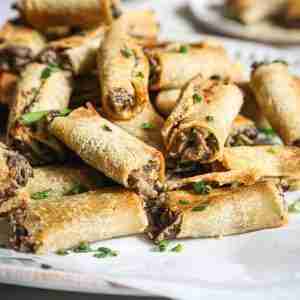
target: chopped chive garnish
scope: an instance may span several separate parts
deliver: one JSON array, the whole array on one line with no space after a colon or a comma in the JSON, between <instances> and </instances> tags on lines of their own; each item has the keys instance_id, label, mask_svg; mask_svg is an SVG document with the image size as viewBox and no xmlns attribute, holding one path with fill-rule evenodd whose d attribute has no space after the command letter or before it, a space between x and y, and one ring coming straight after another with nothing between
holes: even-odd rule
<instances>
[{"instance_id":1,"label":"chopped chive garnish","mask_svg":"<svg viewBox=\"0 0 300 300\"><path fill-rule=\"evenodd\" d=\"M174 252L178 252L176 253L182 252L183 248L183 245L182 244L178 244L169 251Z\"/></svg>"},{"instance_id":2,"label":"chopped chive garnish","mask_svg":"<svg viewBox=\"0 0 300 300\"><path fill-rule=\"evenodd\" d=\"M142 79L144 79L144 74L142 72L138 72L136 76Z\"/></svg>"},{"instance_id":3,"label":"chopped chive garnish","mask_svg":"<svg viewBox=\"0 0 300 300\"><path fill-rule=\"evenodd\" d=\"M49 111L38 111L40 112L35 112L27 113L21 116L20 121L20 123L26 126L33 124L39 121L48 115Z\"/></svg>"},{"instance_id":4,"label":"chopped chive garnish","mask_svg":"<svg viewBox=\"0 0 300 300\"><path fill-rule=\"evenodd\" d=\"M114 257L118 256L118 252L116 251L111 250L110 248L105 247L101 247L97 249L97 253L94 254L94 257L99 258Z\"/></svg>"},{"instance_id":5,"label":"chopped chive garnish","mask_svg":"<svg viewBox=\"0 0 300 300\"><path fill-rule=\"evenodd\" d=\"M290 213L300 213L300 202L299 200L293 203L294 204L289 205L288 210Z\"/></svg>"},{"instance_id":6,"label":"chopped chive garnish","mask_svg":"<svg viewBox=\"0 0 300 300\"><path fill-rule=\"evenodd\" d=\"M272 128L261 128L258 130L264 134L269 136L273 136L277 134L276 133Z\"/></svg>"},{"instance_id":7,"label":"chopped chive garnish","mask_svg":"<svg viewBox=\"0 0 300 300\"><path fill-rule=\"evenodd\" d=\"M48 64L47 68L44 69L41 74L41 79L44 80L48 79L51 75L51 74L59 69L58 65L53 64L49 63L51 64Z\"/></svg>"},{"instance_id":8,"label":"chopped chive garnish","mask_svg":"<svg viewBox=\"0 0 300 300\"><path fill-rule=\"evenodd\" d=\"M84 193L88 191L88 188L83 185L79 183L80 184L73 185L75 186L71 188L65 195L74 195Z\"/></svg>"},{"instance_id":9,"label":"chopped chive garnish","mask_svg":"<svg viewBox=\"0 0 300 300\"><path fill-rule=\"evenodd\" d=\"M203 203L197 206L192 209L193 212L201 212L205 210L208 206L208 203Z\"/></svg>"},{"instance_id":10,"label":"chopped chive garnish","mask_svg":"<svg viewBox=\"0 0 300 300\"><path fill-rule=\"evenodd\" d=\"M167 251L167 247L169 246L170 242L167 240L163 240L159 242L156 249L155 250L159 252L163 252Z\"/></svg>"},{"instance_id":11,"label":"chopped chive garnish","mask_svg":"<svg viewBox=\"0 0 300 300\"><path fill-rule=\"evenodd\" d=\"M73 248L73 251L76 253L84 253L93 252L93 251L88 243L85 242L81 242L77 247Z\"/></svg>"},{"instance_id":12,"label":"chopped chive garnish","mask_svg":"<svg viewBox=\"0 0 300 300\"><path fill-rule=\"evenodd\" d=\"M142 129L154 129L154 125L152 123L146 122L141 125Z\"/></svg>"},{"instance_id":13,"label":"chopped chive garnish","mask_svg":"<svg viewBox=\"0 0 300 300\"><path fill-rule=\"evenodd\" d=\"M188 51L188 47L185 45L181 45L179 49L179 52L183 54L186 54Z\"/></svg>"},{"instance_id":14,"label":"chopped chive garnish","mask_svg":"<svg viewBox=\"0 0 300 300\"><path fill-rule=\"evenodd\" d=\"M203 181L200 181L195 183L194 182L193 187L194 191L198 194L206 195L210 193L211 189L211 186L210 186Z\"/></svg>"},{"instance_id":15,"label":"chopped chive garnish","mask_svg":"<svg viewBox=\"0 0 300 300\"><path fill-rule=\"evenodd\" d=\"M179 204L184 205L188 205L189 203L189 201L185 200L179 200Z\"/></svg>"},{"instance_id":16,"label":"chopped chive garnish","mask_svg":"<svg viewBox=\"0 0 300 300\"><path fill-rule=\"evenodd\" d=\"M113 130L107 125L105 124L101 127L106 131L112 132L111 131Z\"/></svg>"},{"instance_id":17,"label":"chopped chive garnish","mask_svg":"<svg viewBox=\"0 0 300 300\"><path fill-rule=\"evenodd\" d=\"M56 254L61 256L65 256L69 254L69 252L68 251L63 249L60 249L56 251Z\"/></svg>"},{"instance_id":18,"label":"chopped chive garnish","mask_svg":"<svg viewBox=\"0 0 300 300\"><path fill-rule=\"evenodd\" d=\"M32 199L36 200L40 200L48 198L52 190L50 189L48 190L47 190L39 192L33 193L31 196Z\"/></svg>"},{"instance_id":19,"label":"chopped chive garnish","mask_svg":"<svg viewBox=\"0 0 300 300\"><path fill-rule=\"evenodd\" d=\"M121 48L121 53L124 57L129 58L133 55L131 48L130 50L126 45L122 50Z\"/></svg>"},{"instance_id":20,"label":"chopped chive garnish","mask_svg":"<svg viewBox=\"0 0 300 300\"><path fill-rule=\"evenodd\" d=\"M288 66L289 65L288 62L282 59L276 59L278 60L274 60L273 63L280 63Z\"/></svg>"},{"instance_id":21,"label":"chopped chive garnish","mask_svg":"<svg viewBox=\"0 0 300 300\"><path fill-rule=\"evenodd\" d=\"M202 97L198 94L195 93L193 96L194 103L201 103L202 101Z\"/></svg>"}]
</instances>

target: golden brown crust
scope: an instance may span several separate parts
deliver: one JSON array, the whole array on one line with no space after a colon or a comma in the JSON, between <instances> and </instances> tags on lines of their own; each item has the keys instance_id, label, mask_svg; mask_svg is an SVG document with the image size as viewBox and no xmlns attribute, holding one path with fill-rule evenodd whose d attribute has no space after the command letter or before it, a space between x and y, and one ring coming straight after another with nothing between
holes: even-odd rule
<instances>
[{"instance_id":1,"label":"golden brown crust","mask_svg":"<svg viewBox=\"0 0 300 300\"><path fill-rule=\"evenodd\" d=\"M239 188L217 191L211 195L205 196L198 195L187 191L176 191L168 193L165 205L166 209L175 217L167 228L164 228L157 239L184 238L193 238L216 237L235 234L239 234L269 228L280 227L287 224L288 220L288 216L287 211L281 191L274 183L267 182Z\"/></svg>"},{"instance_id":2,"label":"golden brown crust","mask_svg":"<svg viewBox=\"0 0 300 300\"><path fill-rule=\"evenodd\" d=\"M1 72L0 75L0 104L10 106L13 100L17 82L18 78L17 76L11 73L5 72Z\"/></svg>"},{"instance_id":3,"label":"golden brown crust","mask_svg":"<svg viewBox=\"0 0 300 300\"><path fill-rule=\"evenodd\" d=\"M32 130L31 127L23 124L20 119L24 114L28 113L44 111L61 111L68 107L72 89L72 80L70 73L57 68L51 69L48 65L33 63L25 68L17 85L16 95L11 107L8 125L8 140L9 144L23 151L24 155L35 165L41 164L61 158L64 153L63 147L52 137L47 132L44 122L39 122L39 130Z\"/></svg>"},{"instance_id":4,"label":"golden brown crust","mask_svg":"<svg viewBox=\"0 0 300 300\"><path fill-rule=\"evenodd\" d=\"M91 242L123 236L142 233L146 228L148 224L147 217L143 207L143 200L135 194L124 189L117 189L104 189L73 196L69 196L61 198L53 199L32 204L25 208L23 213L25 217L23 222L18 222L17 214L12 215L11 227L14 232L14 226L19 226L26 230L29 238L32 249L28 248L24 240L18 244L16 234L12 231L11 241L15 241L14 246L20 250L25 251L31 250L39 254L43 254L53 251L70 248L76 246L82 241Z\"/></svg>"},{"instance_id":5,"label":"golden brown crust","mask_svg":"<svg viewBox=\"0 0 300 300\"><path fill-rule=\"evenodd\" d=\"M225 79L229 79L235 82L240 82L243 78L241 67L239 64L234 64L231 60L223 47L204 42L205 43L188 46L190 45L182 45L188 49L184 53L180 52L180 46L178 51L170 46L160 51L154 51L150 55L150 61L152 65L151 85L150 90L173 89L181 88L197 75L201 75L205 79L215 76Z\"/></svg>"},{"instance_id":6,"label":"golden brown crust","mask_svg":"<svg viewBox=\"0 0 300 300\"><path fill-rule=\"evenodd\" d=\"M261 146L249 147L245 146L229 148L224 148L223 165L229 170L242 170L246 171L250 169L252 170L256 169L258 173L263 177L278 177L299 178L300 174L300 149L297 147L288 147L277 145L279 146Z\"/></svg>"},{"instance_id":7,"label":"golden brown crust","mask_svg":"<svg viewBox=\"0 0 300 300\"><path fill-rule=\"evenodd\" d=\"M148 90L149 64L147 59L142 49L128 34L126 26L125 27L121 18L113 24L107 34L100 48L98 58L98 66L100 82L102 93L101 102L104 112L111 118L117 120L127 120L132 118L142 111L145 105L149 100Z\"/></svg>"},{"instance_id":8,"label":"golden brown crust","mask_svg":"<svg viewBox=\"0 0 300 300\"><path fill-rule=\"evenodd\" d=\"M180 99L176 107L166 121L162 130L162 133L168 155L173 158L186 161L190 161L194 160L202 162L211 162L222 158L223 149L231 128L232 124L240 109L243 102L242 94L236 85L219 80L204 80L200 75L190 82L183 91ZM199 138L194 134L201 135Z\"/></svg>"},{"instance_id":9,"label":"golden brown crust","mask_svg":"<svg viewBox=\"0 0 300 300\"><path fill-rule=\"evenodd\" d=\"M254 70L251 77L251 86L260 108L274 129L287 145L297 144L297 141L300 140L300 120L298 116L300 112L300 89L294 77L288 72L288 66L280 62L276 62L276 63L261 65Z\"/></svg>"},{"instance_id":10,"label":"golden brown crust","mask_svg":"<svg viewBox=\"0 0 300 300\"><path fill-rule=\"evenodd\" d=\"M38 0L22 0L20 5L21 11L27 22L33 26L40 29L44 29L48 27L59 26L79 26L85 28L97 26L102 23L107 24L111 24L114 18L114 11L119 9L120 0L87 0L83 1L79 0L65 0L63 3L59 1L47 0L40 1Z\"/></svg>"},{"instance_id":11,"label":"golden brown crust","mask_svg":"<svg viewBox=\"0 0 300 300\"><path fill-rule=\"evenodd\" d=\"M54 119L50 125L50 132L54 135L75 152L87 163L103 173L117 182L127 187L131 186L130 178L133 173L137 172L148 173L143 170L154 163L155 168L150 170L153 176L154 182L164 180L164 158L162 154L154 148L147 145L133 136L129 134L118 126L103 118L96 112L91 109L79 108L66 117L58 117Z\"/></svg>"}]
</instances>

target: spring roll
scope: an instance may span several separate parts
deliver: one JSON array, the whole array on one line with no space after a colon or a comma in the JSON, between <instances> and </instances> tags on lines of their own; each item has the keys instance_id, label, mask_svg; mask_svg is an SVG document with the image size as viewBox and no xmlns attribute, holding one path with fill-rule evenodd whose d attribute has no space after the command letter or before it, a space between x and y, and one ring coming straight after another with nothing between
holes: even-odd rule
<instances>
[{"instance_id":1,"label":"spring roll","mask_svg":"<svg viewBox=\"0 0 300 300\"><path fill-rule=\"evenodd\" d=\"M83 108L79 108L66 117L57 117L50 123L49 128L50 132L76 153L88 164L124 186L137 191L143 196L152 198L156 196L164 177L164 159L162 154L157 150L145 144L135 137L129 134L118 126L103 118L95 111L91 108L87 109Z\"/></svg>"},{"instance_id":2,"label":"spring roll","mask_svg":"<svg viewBox=\"0 0 300 300\"><path fill-rule=\"evenodd\" d=\"M101 187L116 185L112 181L99 172L83 164L74 164L54 165L41 167L33 169L33 177L28 182L28 183L24 189L32 198L34 200L63 196L71 194L75 194L97 189Z\"/></svg>"},{"instance_id":3,"label":"spring roll","mask_svg":"<svg viewBox=\"0 0 300 300\"><path fill-rule=\"evenodd\" d=\"M262 21L271 16L277 15L284 7L287 1L288 0L269 0L265 1L255 0L227 0L225 7L226 9L226 15L231 18L237 19L244 24L251 24L256 23Z\"/></svg>"},{"instance_id":4,"label":"spring roll","mask_svg":"<svg viewBox=\"0 0 300 300\"><path fill-rule=\"evenodd\" d=\"M17 82L18 78L17 76L11 73L7 72L1 72L0 75L0 103L1 105L10 106L13 100L15 92Z\"/></svg>"},{"instance_id":5,"label":"spring roll","mask_svg":"<svg viewBox=\"0 0 300 300\"><path fill-rule=\"evenodd\" d=\"M256 127L255 123L251 120L242 116L243 115L238 115L235 119L232 125L230 133L225 145L228 147L237 146L241 146L246 145L248 146L255 145L258 135L258 130Z\"/></svg>"},{"instance_id":6,"label":"spring roll","mask_svg":"<svg viewBox=\"0 0 300 300\"><path fill-rule=\"evenodd\" d=\"M34 252L38 254L44 254L77 246L81 241L92 242L124 236L135 235L144 232L148 224L146 212L143 207L143 200L136 194L122 188L118 189L101 189L83 194L54 199L30 204L29 206L17 209L11 216L10 221L11 230L10 237L10 243L14 249L25 252Z\"/></svg>"},{"instance_id":7,"label":"spring roll","mask_svg":"<svg viewBox=\"0 0 300 300\"><path fill-rule=\"evenodd\" d=\"M15 207L16 203L20 203L22 201L27 199L27 194L20 191L22 188L27 185L28 182L33 173L32 169L29 163L23 156L18 153L11 150L4 144L0 143L0 215L8 212Z\"/></svg>"},{"instance_id":8,"label":"spring roll","mask_svg":"<svg viewBox=\"0 0 300 300\"><path fill-rule=\"evenodd\" d=\"M226 189L222 191L218 191L209 195L201 195L188 191L176 191L167 193L166 200L156 221L157 226L155 235L157 241L162 240L189 238L197 238L220 237L230 235L240 234L259 230L284 226L288 223L288 214L283 195L281 189L271 182L265 182L245 187L240 187L233 189Z\"/></svg>"},{"instance_id":9,"label":"spring roll","mask_svg":"<svg viewBox=\"0 0 300 300\"><path fill-rule=\"evenodd\" d=\"M116 124L132 135L143 141L147 144L155 148L160 151L164 152L164 145L161 133L161 129L164 124L164 120L155 110L150 102L146 104L146 105L142 112L137 115L133 118L129 120L125 121L115 121L114 123Z\"/></svg>"},{"instance_id":10,"label":"spring roll","mask_svg":"<svg viewBox=\"0 0 300 300\"><path fill-rule=\"evenodd\" d=\"M102 93L101 102L104 112L109 118L117 120L129 120L142 111L149 98L148 90L149 64L143 50L128 34L123 25L122 18L113 24L107 34L100 48L98 59L98 65L100 82Z\"/></svg>"},{"instance_id":11,"label":"spring roll","mask_svg":"<svg viewBox=\"0 0 300 300\"><path fill-rule=\"evenodd\" d=\"M203 80L202 76L198 76L189 83L183 92L177 105L165 123L162 132L163 137L168 155L172 159L186 162L197 161L204 163L211 162L222 158L223 149L231 128L233 121L238 114L243 102L243 97L241 92L236 85L217 79Z\"/></svg>"},{"instance_id":12,"label":"spring roll","mask_svg":"<svg viewBox=\"0 0 300 300\"><path fill-rule=\"evenodd\" d=\"M36 56L43 50L46 45L46 39L37 31L33 29L26 27L22 25L17 25L10 21L4 25L0 31L0 71L4 71L19 72L24 66L33 61Z\"/></svg>"},{"instance_id":13,"label":"spring roll","mask_svg":"<svg viewBox=\"0 0 300 300\"><path fill-rule=\"evenodd\" d=\"M34 27L42 30L49 27L64 26L76 26L84 28L89 28L94 27L100 24L111 24L115 18L119 17L121 13L119 0L66 0L62 1L50 0L21 0L18 4L18 8L25 20Z\"/></svg>"},{"instance_id":14,"label":"spring roll","mask_svg":"<svg viewBox=\"0 0 300 300\"><path fill-rule=\"evenodd\" d=\"M69 72L64 71L54 66L34 63L27 66L22 73L17 87L16 96L13 102L10 113L8 127L8 143L15 148L20 150L30 161L34 165L36 165L53 162L59 160L63 160L65 152L64 147L53 137L48 132L46 127L45 118L49 112L62 113L68 106L72 89L72 81Z\"/></svg>"},{"instance_id":15,"label":"spring roll","mask_svg":"<svg viewBox=\"0 0 300 300\"><path fill-rule=\"evenodd\" d=\"M288 66L284 63L279 61L268 64L261 64L255 67L251 76L251 86L260 108L274 129L287 145L300 145L300 120L298 116L300 112L300 89L298 84L294 77L289 73Z\"/></svg>"},{"instance_id":16,"label":"spring roll","mask_svg":"<svg viewBox=\"0 0 300 300\"><path fill-rule=\"evenodd\" d=\"M243 77L241 66L232 62L224 48L210 43L204 43L192 46L181 45L178 50L170 48L170 50L155 51L149 56L151 71L150 83L151 81L150 89L155 91L163 89L176 89L181 88L188 82L197 75L202 75L203 78L208 79L213 76L231 80L235 82L241 81Z\"/></svg>"},{"instance_id":17,"label":"spring roll","mask_svg":"<svg viewBox=\"0 0 300 300\"><path fill-rule=\"evenodd\" d=\"M157 109L160 114L166 118L171 114L176 105L179 98L181 94L181 89L171 89L169 90L163 90L159 92L155 98L154 102Z\"/></svg>"},{"instance_id":18,"label":"spring roll","mask_svg":"<svg viewBox=\"0 0 300 300\"><path fill-rule=\"evenodd\" d=\"M297 0L288 0L287 9L286 7L285 17L286 25L288 25L290 27L294 27L299 28L300 26L300 2Z\"/></svg>"},{"instance_id":19,"label":"spring roll","mask_svg":"<svg viewBox=\"0 0 300 300\"><path fill-rule=\"evenodd\" d=\"M222 163L227 170L243 170L256 169L258 173L265 178L272 177L300 178L300 151L298 147L290 147L278 145L273 145L269 146L255 146L253 147L245 146L229 148L225 148Z\"/></svg>"},{"instance_id":20,"label":"spring roll","mask_svg":"<svg viewBox=\"0 0 300 300\"><path fill-rule=\"evenodd\" d=\"M62 67L63 69L71 71L75 75L80 75L89 73L91 70L96 68L96 61L97 51L104 37L106 30L106 26L102 26L94 30L83 32L76 35L59 40L51 42L39 57L41 62L49 64L56 64Z\"/></svg>"}]
</instances>

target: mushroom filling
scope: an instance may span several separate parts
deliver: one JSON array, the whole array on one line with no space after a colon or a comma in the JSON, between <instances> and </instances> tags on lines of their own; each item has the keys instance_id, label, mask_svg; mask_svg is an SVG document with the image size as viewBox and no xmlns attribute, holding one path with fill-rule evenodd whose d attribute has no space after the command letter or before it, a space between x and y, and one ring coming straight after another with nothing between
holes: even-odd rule
<instances>
[{"instance_id":1,"label":"mushroom filling","mask_svg":"<svg viewBox=\"0 0 300 300\"><path fill-rule=\"evenodd\" d=\"M151 85L158 83L161 71L161 68L158 59L153 56L154 55L149 54L148 57L150 65L150 76L149 81Z\"/></svg>"},{"instance_id":2,"label":"mushroom filling","mask_svg":"<svg viewBox=\"0 0 300 300\"><path fill-rule=\"evenodd\" d=\"M228 147L229 145L230 147L237 146L245 146L254 145L256 140L258 136L258 130L254 127L249 127L247 128L242 128L235 131L234 133L230 134L226 142L226 146Z\"/></svg>"},{"instance_id":3,"label":"mushroom filling","mask_svg":"<svg viewBox=\"0 0 300 300\"><path fill-rule=\"evenodd\" d=\"M132 111L135 107L137 103L135 98L133 94L129 94L127 90L123 88L116 88L112 90L111 90L108 96L109 104L112 110L117 113L121 113L125 111Z\"/></svg>"},{"instance_id":4,"label":"mushroom filling","mask_svg":"<svg viewBox=\"0 0 300 300\"><path fill-rule=\"evenodd\" d=\"M170 157L175 159L180 158L182 162L185 161L208 161L213 157L216 152L218 148L218 144L216 139L213 134L204 129L196 128L188 128L178 134L174 140L171 149L169 153Z\"/></svg>"},{"instance_id":5,"label":"mushroom filling","mask_svg":"<svg viewBox=\"0 0 300 300\"><path fill-rule=\"evenodd\" d=\"M14 70L18 71L33 60L34 56L31 49L26 47L14 46L8 46L1 49L0 50L0 69L4 71L7 71Z\"/></svg>"},{"instance_id":6,"label":"mushroom filling","mask_svg":"<svg viewBox=\"0 0 300 300\"><path fill-rule=\"evenodd\" d=\"M149 163L144 166L140 169L132 171L128 179L128 183L129 187L138 192L142 196L153 199L153 198L157 197L159 192L163 188L159 180L160 166L158 161L150 160Z\"/></svg>"}]
</instances>

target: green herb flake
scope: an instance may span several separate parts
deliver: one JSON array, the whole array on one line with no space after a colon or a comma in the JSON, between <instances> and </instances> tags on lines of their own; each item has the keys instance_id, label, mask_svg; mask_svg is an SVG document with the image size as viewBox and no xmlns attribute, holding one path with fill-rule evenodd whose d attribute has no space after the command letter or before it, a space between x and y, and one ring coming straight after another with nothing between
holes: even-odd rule
<instances>
[{"instance_id":1,"label":"green herb flake","mask_svg":"<svg viewBox=\"0 0 300 300\"><path fill-rule=\"evenodd\" d=\"M211 187L203 181L198 181L200 182L197 182L193 184L193 188L195 192L195 193L203 195L206 195L210 193L211 189Z\"/></svg>"},{"instance_id":2,"label":"green herb flake","mask_svg":"<svg viewBox=\"0 0 300 300\"><path fill-rule=\"evenodd\" d=\"M210 116L206 116L206 120L209 122L210 122L214 121L214 117L209 115Z\"/></svg>"},{"instance_id":3,"label":"green herb flake","mask_svg":"<svg viewBox=\"0 0 300 300\"><path fill-rule=\"evenodd\" d=\"M297 201L293 203L294 204L289 205L288 210L290 213L300 213L300 200Z\"/></svg>"},{"instance_id":4,"label":"green herb flake","mask_svg":"<svg viewBox=\"0 0 300 300\"><path fill-rule=\"evenodd\" d=\"M170 242L167 240L163 240L159 242L157 246L157 251L159 252L163 252L167 251L167 247L169 246Z\"/></svg>"},{"instance_id":5,"label":"green herb flake","mask_svg":"<svg viewBox=\"0 0 300 300\"><path fill-rule=\"evenodd\" d=\"M188 205L189 203L189 201L181 199L180 201L179 199L179 204L184 205Z\"/></svg>"},{"instance_id":6,"label":"green herb flake","mask_svg":"<svg viewBox=\"0 0 300 300\"><path fill-rule=\"evenodd\" d=\"M68 251L63 249L60 249L56 251L56 254L61 256L65 256L69 254L69 252Z\"/></svg>"},{"instance_id":7,"label":"green herb flake","mask_svg":"<svg viewBox=\"0 0 300 300\"><path fill-rule=\"evenodd\" d=\"M289 65L288 62L282 59L276 59L278 60L274 60L273 63L280 63L288 66Z\"/></svg>"},{"instance_id":8,"label":"green herb flake","mask_svg":"<svg viewBox=\"0 0 300 300\"><path fill-rule=\"evenodd\" d=\"M141 126L142 129L154 129L155 127L152 123L146 122L147 123L143 123Z\"/></svg>"},{"instance_id":9,"label":"green herb flake","mask_svg":"<svg viewBox=\"0 0 300 300\"><path fill-rule=\"evenodd\" d=\"M73 248L73 252L78 253L86 253L93 252L92 248L90 246L87 242L81 242L77 247Z\"/></svg>"},{"instance_id":10,"label":"green herb flake","mask_svg":"<svg viewBox=\"0 0 300 300\"><path fill-rule=\"evenodd\" d=\"M188 47L185 45L181 45L179 49L179 51L181 54L185 54L188 53Z\"/></svg>"},{"instance_id":11,"label":"green herb flake","mask_svg":"<svg viewBox=\"0 0 300 300\"><path fill-rule=\"evenodd\" d=\"M67 108L64 109L60 111L58 116L63 117L68 115L73 111L71 109Z\"/></svg>"},{"instance_id":12,"label":"green herb flake","mask_svg":"<svg viewBox=\"0 0 300 300\"><path fill-rule=\"evenodd\" d=\"M144 74L142 72L138 72L136 76L142 79L144 79Z\"/></svg>"},{"instance_id":13,"label":"green herb flake","mask_svg":"<svg viewBox=\"0 0 300 300\"><path fill-rule=\"evenodd\" d=\"M177 244L175 247L171 248L172 249L169 251L174 252L178 253L183 251L183 245L181 244Z\"/></svg>"},{"instance_id":14,"label":"green herb flake","mask_svg":"<svg viewBox=\"0 0 300 300\"><path fill-rule=\"evenodd\" d=\"M130 49L126 46L122 49L121 50L121 54L126 58L130 58L133 54L131 49Z\"/></svg>"},{"instance_id":15,"label":"green herb flake","mask_svg":"<svg viewBox=\"0 0 300 300\"><path fill-rule=\"evenodd\" d=\"M34 200L40 200L48 198L52 190L50 188L49 190L41 191L42 192L37 192L32 194L31 197Z\"/></svg>"},{"instance_id":16,"label":"green herb flake","mask_svg":"<svg viewBox=\"0 0 300 300\"><path fill-rule=\"evenodd\" d=\"M194 207L192 210L194 212L201 212L205 210L206 210L207 206L208 208L208 203L203 203L199 205Z\"/></svg>"},{"instance_id":17,"label":"green herb flake","mask_svg":"<svg viewBox=\"0 0 300 300\"><path fill-rule=\"evenodd\" d=\"M64 195L74 195L83 193L88 192L88 188L85 186L79 183L77 184L76 184Z\"/></svg>"},{"instance_id":18,"label":"green herb flake","mask_svg":"<svg viewBox=\"0 0 300 300\"><path fill-rule=\"evenodd\" d=\"M195 93L193 96L194 103L201 103L203 99L202 98L199 94Z\"/></svg>"},{"instance_id":19,"label":"green herb flake","mask_svg":"<svg viewBox=\"0 0 300 300\"><path fill-rule=\"evenodd\" d=\"M58 65L54 64L50 64L52 63L48 64L47 68L44 69L41 74L41 79L44 80L48 79L51 75L51 74L59 69Z\"/></svg>"},{"instance_id":20,"label":"green herb flake","mask_svg":"<svg viewBox=\"0 0 300 300\"><path fill-rule=\"evenodd\" d=\"M275 148L271 148L267 150L268 153L273 154L277 154L278 153L276 149Z\"/></svg>"},{"instance_id":21,"label":"green herb flake","mask_svg":"<svg viewBox=\"0 0 300 300\"><path fill-rule=\"evenodd\" d=\"M112 132L112 130L108 125L104 124L102 127L105 131Z\"/></svg>"},{"instance_id":22,"label":"green herb flake","mask_svg":"<svg viewBox=\"0 0 300 300\"><path fill-rule=\"evenodd\" d=\"M21 116L20 121L20 123L26 126L32 125L33 124L39 121L47 116L49 112L47 111L38 111L40 112L35 112L27 113Z\"/></svg>"},{"instance_id":23,"label":"green herb flake","mask_svg":"<svg viewBox=\"0 0 300 300\"><path fill-rule=\"evenodd\" d=\"M260 128L260 130L259 128L260 132L268 136L272 136L276 135L276 132L271 128Z\"/></svg>"},{"instance_id":24,"label":"green herb flake","mask_svg":"<svg viewBox=\"0 0 300 300\"><path fill-rule=\"evenodd\" d=\"M97 249L97 253L94 254L94 257L97 258L99 258L114 257L118 256L118 252L110 249L110 248L105 247L101 247Z\"/></svg>"}]
</instances>

